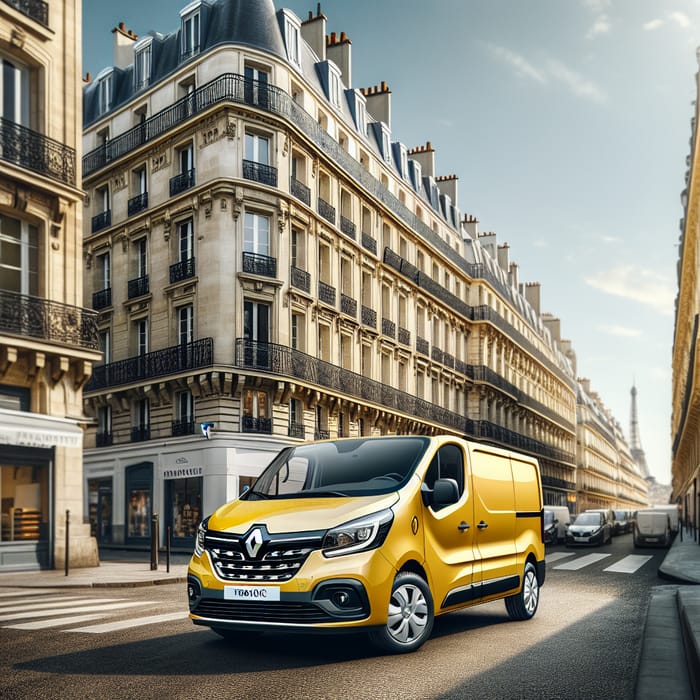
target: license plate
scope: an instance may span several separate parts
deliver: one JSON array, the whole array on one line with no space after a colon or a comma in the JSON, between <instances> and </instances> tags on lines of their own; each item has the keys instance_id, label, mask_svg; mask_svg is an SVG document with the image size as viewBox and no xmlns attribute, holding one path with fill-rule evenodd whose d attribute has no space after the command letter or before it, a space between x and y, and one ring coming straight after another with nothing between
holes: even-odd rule
<instances>
[{"instance_id":1,"label":"license plate","mask_svg":"<svg viewBox=\"0 0 700 700\"><path fill-rule=\"evenodd\" d=\"M279 587L269 586L224 586L224 599L228 600L251 601L264 602L280 600L280 591Z\"/></svg>"},{"instance_id":2,"label":"license plate","mask_svg":"<svg viewBox=\"0 0 700 700\"><path fill-rule=\"evenodd\" d=\"M584 537L574 537L574 541L577 542L588 542L588 539L590 538Z\"/></svg>"}]
</instances>

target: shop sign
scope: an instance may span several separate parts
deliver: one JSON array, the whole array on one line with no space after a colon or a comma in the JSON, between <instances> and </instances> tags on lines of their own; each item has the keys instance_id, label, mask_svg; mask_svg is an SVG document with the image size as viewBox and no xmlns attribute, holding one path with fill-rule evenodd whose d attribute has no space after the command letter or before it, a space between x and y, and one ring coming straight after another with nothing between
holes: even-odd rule
<instances>
[{"instance_id":1,"label":"shop sign","mask_svg":"<svg viewBox=\"0 0 700 700\"><path fill-rule=\"evenodd\" d=\"M54 447L82 447L82 431L78 430L77 432L24 429L0 426L0 444L8 444L20 446L45 448Z\"/></svg>"},{"instance_id":2,"label":"shop sign","mask_svg":"<svg viewBox=\"0 0 700 700\"><path fill-rule=\"evenodd\" d=\"M176 462L175 466L163 468L163 480L189 478L202 477L204 470L202 466L191 466L188 459L184 457L176 458Z\"/></svg>"}]
</instances>

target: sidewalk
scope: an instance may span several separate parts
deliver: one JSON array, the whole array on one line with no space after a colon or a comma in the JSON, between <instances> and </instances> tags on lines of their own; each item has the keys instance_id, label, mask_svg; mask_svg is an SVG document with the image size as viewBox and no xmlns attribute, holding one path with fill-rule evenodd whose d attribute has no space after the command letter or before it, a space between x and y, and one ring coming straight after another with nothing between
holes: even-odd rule
<instances>
[{"instance_id":1,"label":"sidewalk","mask_svg":"<svg viewBox=\"0 0 700 700\"><path fill-rule=\"evenodd\" d=\"M661 587L652 594L646 620L636 686L636 700L657 700L662 697L666 700L700 700L700 546L686 530L681 541L678 535L659 568L659 576L668 580L670 585Z\"/></svg>"}]
</instances>

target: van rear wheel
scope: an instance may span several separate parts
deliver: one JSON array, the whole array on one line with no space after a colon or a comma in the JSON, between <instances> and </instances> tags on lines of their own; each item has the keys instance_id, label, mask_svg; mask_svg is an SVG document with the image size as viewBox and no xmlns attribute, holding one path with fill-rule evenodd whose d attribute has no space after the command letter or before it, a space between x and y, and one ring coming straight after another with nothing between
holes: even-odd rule
<instances>
[{"instance_id":1,"label":"van rear wheel","mask_svg":"<svg viewBox=\"0 0 700 700\"><path fill-rule=\"evenodd\" d=\"M520 592L505 599L505 603L507 611L510 617L515 620L527 620L533 617L536 613L539 601L539 595L540 589L535 568L531 561L525 564L522 586Z\"/></svg>"},{"instance_id":2,"label":"van rear wheel","mask_svg":"<svg viewBox=\"0 0 700 700\"><path fill-rule=\"evenodd\" d=\"M434 620L434 606L429 586L423 578L411 572L399 572L394 580L388 608L388 618L385 626L370 632L370 641L383 652L395 654L415 651L431 636Z\"/></svg>"}]
</instances>

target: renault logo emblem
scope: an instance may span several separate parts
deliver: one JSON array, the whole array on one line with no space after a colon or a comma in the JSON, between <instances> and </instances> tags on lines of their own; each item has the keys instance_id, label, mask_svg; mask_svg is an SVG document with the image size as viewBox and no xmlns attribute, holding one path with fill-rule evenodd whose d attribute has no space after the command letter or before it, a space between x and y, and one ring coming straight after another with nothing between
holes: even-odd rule
<instances>
[{"instance_id":1,"label":"renault logo emblem","mask_svg":"<svg viewBox=\"0 0 700 700\"><path fill-rule=\"evenodd\" d=\"M245 540L245 548L250 558L253 559L257 556L263 543L263 535L260 528L255 528L248 536Z\"/></svg>"}]
</instances>

